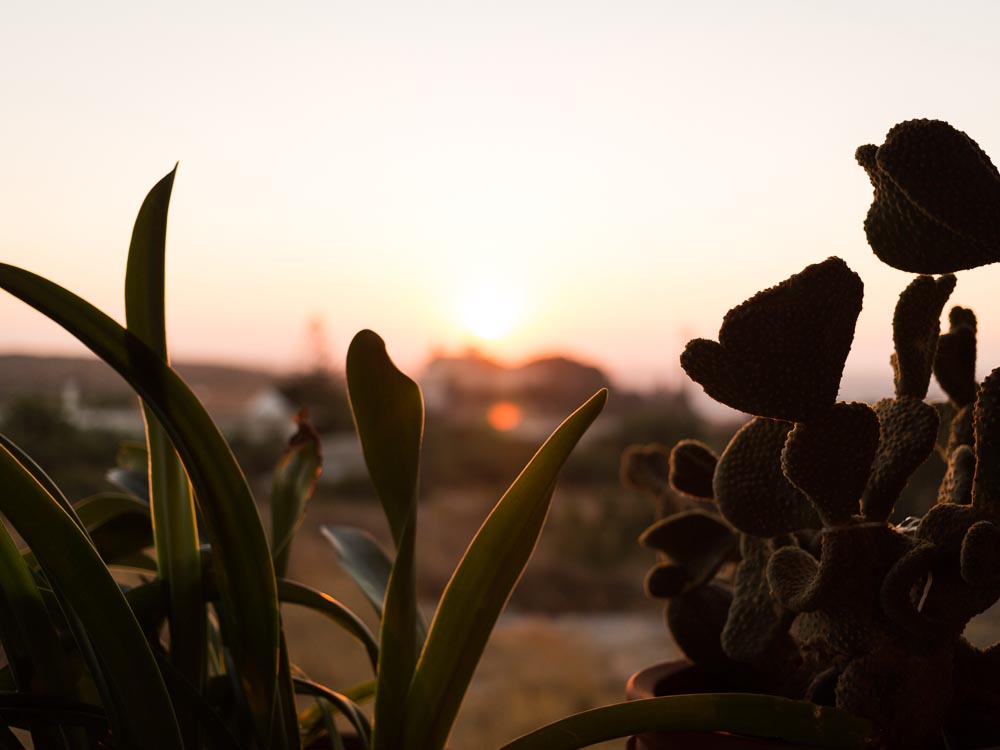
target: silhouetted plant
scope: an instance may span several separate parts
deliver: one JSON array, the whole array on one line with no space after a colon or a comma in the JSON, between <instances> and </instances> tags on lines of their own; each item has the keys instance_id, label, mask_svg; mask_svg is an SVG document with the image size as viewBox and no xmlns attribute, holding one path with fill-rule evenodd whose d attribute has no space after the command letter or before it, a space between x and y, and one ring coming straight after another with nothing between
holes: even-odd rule
<instances>
[{"instance_id":1,"label":"silhouetted plant","mask_svg":"<svg viewBox=\"0 0 1000 750\"><path fill-rule=\"evenodd\" d=\"M320 471L319 440L303 416L273 475L269 539L249 485L227 442L187 384L168 363L164 308L164 258L167 212L174 173L159 182L142 203L133 233L125 279L126 327L65 289L25 270L0 263L0 286L56 321L120 374L140 398L146 425L146 442L122 446L118 467L108 476L127 492L97 495L74 505L23 450L0 434L0 511L26 547L22 548L0 523L0 640L7 663L0 666L0 747L22 747L12 728L27 729L37 750L246 748L255 750L360 747L372 750L442 750L487 640L538 541L552 498L557 475L580 438L603 408L608 393L601 389L556 428L483 521L448 583L428 627L417 612L416 561L418 491L424 412L420 387L393 364L380 337L366 329L355 336L347 353L346 378L351 411L367 467L392 535L394 555L388 556L370 535L353 528L322 529L379 617L378 636L331 596L285 578L291 545ZM293 603L320 612L356 640L371 661L375 679L337 691L310 680L290 662L280 605ZM668 698L605 707L566 718L508 743L504 750L571 750L638 731L690 727L692 702ZM840 712L789 702L776 707L792 728L777 734L792 739L858 737L858 722ZM738 696L723 703L766 731L768 722L759 716L760 697ZM700 726L718 727L721 717L710 711L695 711ZM114 577L120 565L141 573L139 584ZM336 713L354 730L347 735L333 721ZM300 713L297 695L317 702ZM370 720L358 703L373 698Z\"/></svg>"},{"instance_id":2,"label":"silhouetted plant","mask_svg":"<svg viewBox=\"0 0 1000 750\"><path fill-rule=\"evenodd\" d=\"M862 299L862 281L838 257L813 265L734 308L725 316L717 341L690 341L681 358L683 369L715 399L753 416L718 457L702 444L682 440L670 452L652 445L626 453L625 482L660 495L663 476L689 506L656 522L640 539L661 558L645 580L648 595L667 599L666 619L679 647L692 660L738 687L835 705L874 722L878 747L935 748L943 735L965 743L983 724L998 728L1000 644L980 651L961 637L967 622L1000 599L1000 368L976 383L976 318L969 309L952 308L947 333L940 333L940 316L957 280L950 272L1000 261L1000 174L969 136L940 121L914 120L893 127L882 147L862 146L856 156L871 178L876 196L864 226L873 250L884 262L903 270L947 275L917 277L901 292L893 320L893 396L871 405L835 401ZM887 521L908 479L937 447L949 466L934 504L924 517L895 526ZM925 401L932 372L950 400L933 406Z\"/></svg>"},{"instance_id":3,"label":"silhouetted plant","mask_svg":"<svg viewBox=\"0 0 1000 750\"><path fill-rule=\"evenodd\" d=\"M125 280L127 326L120 325L68 291L32 273L0 263L0 286L53 318L122 375L140 397L146 424L146 442L123 445L109 478L126 493L102 493L74 505L24 451L0 434L0 510L28 546L20 550L4 525L0 525L0 640L8 663L0 667L0 746L21 747L10 727L28 729L38 750L101 748L256 748L345 747L331 716L337 712L353 730L352 747L434 750L443 747L486 641L542 531L557 473L577 441L604 406L606 391L598 392L559 428L527 464L475 536L450 581L429 628L416 612L415 561L417 494L424 406L418 385L394 366L381 339L371 331L360 331L349 347L346 372L350 406L369 472L393 534L396 555L391 560L367 534L347 527L323 529L346 569L370 599L381 619L378 637L352 612L328 595L286 579L290 550L321 468L319 436L303 415L275 470L271 494L271 534L268 540L249 486L224 437L185 382L168 364L164 313L164 259L167 212L174 172L156 184L141 206L132 237ZM290 660L279 605L296 604L320 612L358 641L372 663L375 679L338 692L309 680ZM143 574L139 585L121 583L113 574L121 565ZM54 440L64 425L51 419L40 430ZM316 699L315 708L299 713L296 695ZM356 704L371 697L375 701L371 720Z\"/></svg>"}]
</instances>

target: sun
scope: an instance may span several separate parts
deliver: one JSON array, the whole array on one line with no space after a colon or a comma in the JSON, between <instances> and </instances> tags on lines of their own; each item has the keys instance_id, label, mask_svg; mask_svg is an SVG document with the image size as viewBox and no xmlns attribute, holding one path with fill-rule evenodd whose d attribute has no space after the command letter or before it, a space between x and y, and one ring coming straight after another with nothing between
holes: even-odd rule
<instances>
[{"instance_id":1,"label":"sun","mask_svg":"<svg viewBox=\"0 0 1000 750\"><path fill-rule=\"evenodd\" d=\"M458 318L461 325L478 338L486 340L497 340L509 334L520 318L520 302L516 295L509 289L496 284L474 284L465 287L460 291L456 304Z\"/></svg>"}]
</instances>

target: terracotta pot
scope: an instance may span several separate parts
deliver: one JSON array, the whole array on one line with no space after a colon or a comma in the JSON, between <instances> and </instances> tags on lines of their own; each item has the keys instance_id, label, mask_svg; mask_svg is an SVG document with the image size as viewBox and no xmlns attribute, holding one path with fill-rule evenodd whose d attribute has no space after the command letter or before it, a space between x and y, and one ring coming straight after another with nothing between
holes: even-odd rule
<instances>
[{"instance_id":1,"label":"terracotta pot","mask_svg":"<svg viewBox=\"0 0 1000 750\"><path fill-rule=\"evenodd\" d=\"M739 692L741 687L746 691L746 686L721 683L720 679L688 661L676 661L662 663L637 672L629 680L626 687L626 695L629 700L634 700L672 695L718 692ZM645 734L631 737L627 746L628 750L801 750L796 746L781 742L723 732L682 732Z\"/></svg>"}]
</instances>

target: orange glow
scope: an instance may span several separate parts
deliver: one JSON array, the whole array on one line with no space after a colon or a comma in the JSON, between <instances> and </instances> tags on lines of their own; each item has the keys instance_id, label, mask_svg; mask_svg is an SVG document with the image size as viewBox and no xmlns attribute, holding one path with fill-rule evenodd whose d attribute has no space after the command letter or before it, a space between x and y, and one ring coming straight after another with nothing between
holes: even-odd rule
<instances>
[{"instance_id":1,"label":"orange glow","mask_svg":"<svg viewBox=\"0 0 1000 750\"><path fill-rule=\"evenodd\" d=\"M487 413L486 418L491 427L500 432L506 432L515 428L521 423L523 416L521 409L514 403L507 401L502 401L492 404Z\"/></svg>"}]
</instances>

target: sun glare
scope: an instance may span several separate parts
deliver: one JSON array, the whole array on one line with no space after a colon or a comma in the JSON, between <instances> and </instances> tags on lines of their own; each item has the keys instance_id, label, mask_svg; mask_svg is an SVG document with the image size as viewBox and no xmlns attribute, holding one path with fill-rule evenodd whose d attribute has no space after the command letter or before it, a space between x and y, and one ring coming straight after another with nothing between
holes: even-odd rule
<instances>
[{"instance_id":1,"label":"sun glare","mask_svg":"<svg viewBox=\"0 0 1000 750\"><path fill-rule=\"evenodd\" d=\"M461 325L478 338L486 340L496 340L508 334L517 322L520 314L518 302L508 290L495 286L467 286L457 301L457 311Z\"/></svg>"},{"instance_id":2,"label":"sun glare","mask_svg":"<svg viewBox=\"0 0 1000 750\"><path fill-rule=\"evenodd\" d=\"M506 432L514 429L519 426L523 418L522 410L514 403L507 401L502 401L492 404L487 413L486 418L491 427L500 432Z\"/></svg>"}]
</instances>

